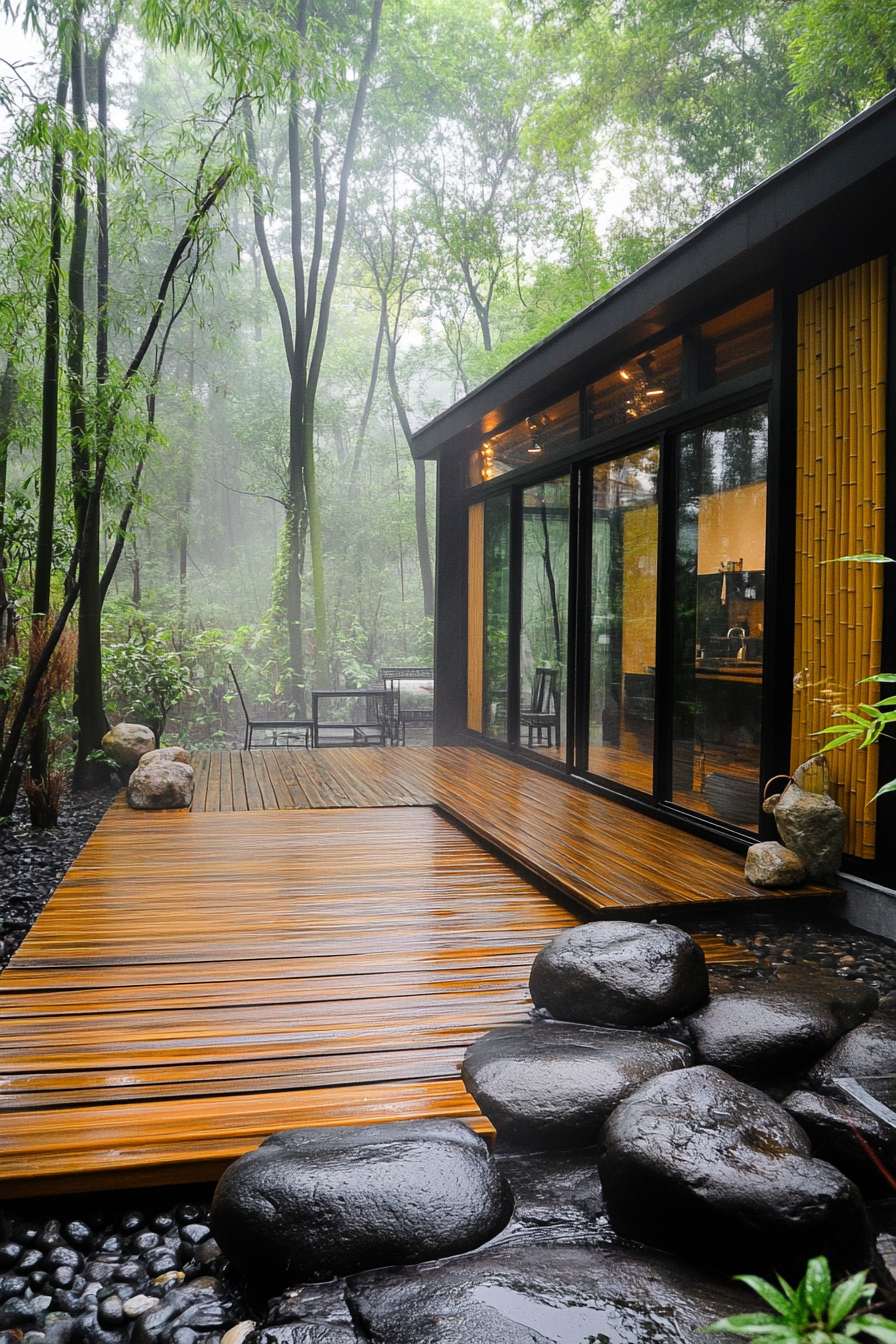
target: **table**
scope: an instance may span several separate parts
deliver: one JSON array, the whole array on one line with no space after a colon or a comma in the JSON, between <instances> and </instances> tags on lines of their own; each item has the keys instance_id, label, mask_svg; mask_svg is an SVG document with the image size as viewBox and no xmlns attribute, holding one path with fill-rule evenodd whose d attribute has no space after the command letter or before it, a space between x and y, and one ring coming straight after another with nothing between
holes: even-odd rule
<instances>
[{"instance_id":1,"label":"table","mask_svg":"<svg viewBox=\"0 0 896 1344\"><path fill-rule=\"evenodd\" d=\"M384 744L385 724L382 715L376 717L374 722L320 723L320 701L330 699L351 699L379 697L382 702L384 692L374 689L343 689L339 690L311 690L312 712L312 746L317 749L323 745L338 746L364 746L374 737L380 746ZM327 743L321 741L321 729L331 729L336 735Z\"/></svg>"}]
</instances>

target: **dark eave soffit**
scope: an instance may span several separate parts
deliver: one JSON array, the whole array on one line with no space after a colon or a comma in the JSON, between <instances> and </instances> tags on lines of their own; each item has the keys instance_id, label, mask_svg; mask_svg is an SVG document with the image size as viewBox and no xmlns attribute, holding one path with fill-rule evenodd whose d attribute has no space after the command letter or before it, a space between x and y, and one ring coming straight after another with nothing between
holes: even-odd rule
<instances>
[{"instance_id":1,"label":"dark eave soffit","mask_svg":"<svg viewBox=\"0 0 896 1344\"><path fill-rule=\"evenodd\" d=\"M833 265L849 245L887 248L896 201L896 96L893 92L684 237L415 433L411 447L415 458L435 457L448 448L474 448L482 436L565 394L575 386L612 368L614 363L650 343L658 333L689 321L689 316L714 304L720 311L728 294L773 287L782 272L792 282L804 274L809 285L829 255Z\"/></svg>"}]
</instances>

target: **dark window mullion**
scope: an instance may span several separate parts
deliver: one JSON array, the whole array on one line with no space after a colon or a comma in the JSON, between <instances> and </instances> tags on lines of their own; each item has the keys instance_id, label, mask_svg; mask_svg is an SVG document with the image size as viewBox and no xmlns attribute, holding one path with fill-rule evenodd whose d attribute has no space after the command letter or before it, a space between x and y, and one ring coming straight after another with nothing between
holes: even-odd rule
<instances>
[{"instance_id":1,"label":"dark window mullion","mask_svg":"<svg viewBox=\"0 0 896 1344\"><path fill-rule=\"evenodd\" d=\"M656 648L656 695L654 729L654 797L658 802L672 798L672 730L674 687L675 601L675 568L677 535L677 489L678 485L676 435L670 431L661 436L658 493L658 566Z\"/></svg>"},{"instance_id":2,"label":"dark window mullion","mask_svg":"<svg viewBox=\"0 0 896 1344\"><path fill-rule=\"evenodd\" d=\"M519 745L520 711L520 651L523 577L522 570L523 553L522 538L523 489L516 485L511 492L509 558L510 578L508 634L507 745L516 749Z\"/></svg>"}]
</instances>

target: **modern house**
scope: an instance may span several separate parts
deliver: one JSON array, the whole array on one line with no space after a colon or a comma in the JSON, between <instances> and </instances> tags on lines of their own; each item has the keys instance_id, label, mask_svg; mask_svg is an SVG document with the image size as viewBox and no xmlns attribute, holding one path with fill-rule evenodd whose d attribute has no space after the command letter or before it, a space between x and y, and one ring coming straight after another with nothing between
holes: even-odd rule
<instances>
[{"instance_id":1,"label":"modern house","mask_svg":"<svg viewBox=\"0 0 896 1344\"><path fill-rule=\"evenodd\" d=\"M896 449L887 446L887 424L896 418L896 346L891 289L896 250L896 94L890 95L689 234L415 434L414 454L438 462L435 744L463 744L506 755L736 848L775 831L761 807L764 787L816 751L835 711L879 695L864 678L896 667L896 566L832 562L861 552L896 555ZM878 782L896 776L896 741L867 751L841 747L829 754L835 794L848 815L847 871L896 888L896 795L871 804Z\"/></svg>"}]
</instances>

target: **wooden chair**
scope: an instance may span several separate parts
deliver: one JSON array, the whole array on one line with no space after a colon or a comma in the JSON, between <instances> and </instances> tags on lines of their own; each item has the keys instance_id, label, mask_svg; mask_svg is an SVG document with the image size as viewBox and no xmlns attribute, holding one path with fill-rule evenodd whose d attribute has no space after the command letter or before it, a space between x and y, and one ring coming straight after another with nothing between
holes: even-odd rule
<instances>
[{"instance_id":1,"label":"wooden chair","mask_svg":"<svg viewBox=\"0 0 896 1344\"><path fill-rule=\"evenodd\" d=\"M560 698L558 688L559 670L541 667L535 669L530 705L528 709L522 710L520 716L521 726L528 729L528 747L560 745ZM546 745L542 740L542 732L548 733ZM537 732L537 741L533 743L533 736Z\"/></svg>"},{"instance_id":2,"label":"wooden chair","mask_svg":"<svg viewBox=\"0 0 896 1344\"><path fill-rule=\"evenodd\" d=\"M260 730L282 731L287 740L292 737L303 737L306 749L309 745L312 726L311 720L272 720L251 718L240 686L232 665L228 663L229 668L246 721L246 727L243 750L251 750L253 733Z\"/></svg>"}]
</instances>

